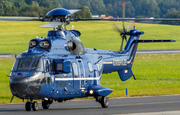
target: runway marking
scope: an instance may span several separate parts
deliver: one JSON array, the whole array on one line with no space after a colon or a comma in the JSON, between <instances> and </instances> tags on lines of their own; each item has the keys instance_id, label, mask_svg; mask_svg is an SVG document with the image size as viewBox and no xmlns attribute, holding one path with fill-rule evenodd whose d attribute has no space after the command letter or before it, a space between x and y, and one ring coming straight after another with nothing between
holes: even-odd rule
<instances>
[{"instance_id":1,"label":"runway marking","mask_svg":"<svg viewBox=\"0 0 180 115\"><path fill-rule=\"evenodd\" d=\"M170 102L158 102L146 103L142 103L132 104L128 104L114 105L109 105L112 106L125 106L138 105L145 105L158 104L165 104L176 103L180 103L180 101L172 101Z\"/></svg>"},{"instance_id":2,"label":"runway marking","mask_svg":"<svg viewBox=\"0 0 180 115\"><path fill-rule=\"evenodd\" d=\"M143 103L131 104L127 104L113 105L109 105L110 107L123 106L127 106L140 105L145 105L158 104L165 104L176 103L180 103L180 101L173 101L169 102L157 102L147 103ZM79 108L90 108L88 107L76 107ZM102 107L100 106L92 106L92 108L95 107Z\"/></svg>"},{"instance_id":3,"label":"runway marking","mask_svg":"<svg viewBox=\"0 0 180 115\"><path fill-rule=\"evenodd\" d=\"M143 103L131 104L127 104L113 105L109 105L109 107L117 107L120 106L118 107L123 106L128 106L141 105L145 105L158 104L165 104L176 103L180 103L180 101L172 101L170 102L157 102L147 103ZM83 107L77 107L63 108L58 108L61 109L81 109L94 108L100 107L101 109L101 106L87 106Z\"/></svg>"}]
</instances>

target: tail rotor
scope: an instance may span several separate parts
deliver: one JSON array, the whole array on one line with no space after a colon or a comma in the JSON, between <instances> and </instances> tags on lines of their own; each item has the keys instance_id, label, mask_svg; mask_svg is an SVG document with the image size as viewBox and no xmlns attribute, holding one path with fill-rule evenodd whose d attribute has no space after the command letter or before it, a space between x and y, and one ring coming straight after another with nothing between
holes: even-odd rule
<instances>
[{"instance_id":1,"label":"tail rotor","mask_svg":"<svg viewBox=\"0 0 180 115\"><path fill-rule=\"evenodd\" d=\"M125 20L124 22L125 16L125 4L127 3L123 2L122 4L123 8L123 22L122 20L123 25L122 23L123 29L121 29L115 22L115 30L119 32L122 39L121 46L120 47L120 51L123 51L123 47L124 39L127 43L127 36L125 35L130 35L129 32L129 31L133 26L135 24L131 23L126 27L128 28L125 28Z\"/></svg>"}]
</instances>

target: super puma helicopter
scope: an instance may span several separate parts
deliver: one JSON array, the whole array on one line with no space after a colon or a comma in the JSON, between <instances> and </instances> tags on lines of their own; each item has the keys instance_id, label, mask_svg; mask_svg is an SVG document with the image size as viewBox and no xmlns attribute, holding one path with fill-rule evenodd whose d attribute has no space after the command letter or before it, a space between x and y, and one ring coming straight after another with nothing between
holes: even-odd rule
<instances>
[{"instance_id":1,"label":"super puma helicopter","mask_svg":"<svg viewBox=\"0 0 180 115\"><path fill-rule=\"evenodd\" d=\"M12 96L11 102L14 96L24 100L24 99L31 100L26 102L25 107L26 111L30 111L32 107L34 111L38 111L38 102L32 100L38 99L42 100L42 107L47 110L54 100L55 101L61 102L75 98L87 97L90 96L94 97L96 101L100 103L103 108L107 108L109 105L109 101L107 96L114 90L101 86L100 81L102 74L114 72L118 72L119 76L122 81L126 81L133 76L135 80L135 78L131 68L133 64L134 59L138 45L138 43L155 42L176 42L173 40L139 40L141 35L145 33L136 29L135 28L129 31L126 30L124 24L124 20L139 20L137 19L94 19L97 20L123 21L123 30L117 28L122 38L122 42L121 46L120 51L109 51L93 49L85 48L78 37L82 34L76 30L66 30L66 25L71 21L83 21L94 20L92 19L69 19L68 16L79 10L68 10L61 8L57 8L48 12L45 19L4 18L0 18L0 20L17 21L46 21L50 20L50 23L42 26L43 27L52 27L55 29L48 31L46 38L38 38L32 39L29 43L29 49L18 56L15 61L11 72L9 77L10 88L13 96ZM124 39L128 41L127 42L124 48L122 47ZM178 19L166 19L169 20L180 20ZM131 36L127 39L126 35ZM62 25L65 25L63 30Z\"/></svg>"}]
</instances>

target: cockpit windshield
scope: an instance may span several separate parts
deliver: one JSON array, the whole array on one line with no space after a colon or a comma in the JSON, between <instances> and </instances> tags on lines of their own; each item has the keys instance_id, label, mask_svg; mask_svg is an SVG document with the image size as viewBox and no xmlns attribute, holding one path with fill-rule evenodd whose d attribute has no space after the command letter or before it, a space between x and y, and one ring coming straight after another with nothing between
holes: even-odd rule
<instances>
[{"instance_id":1,"label":"cockpit windshield","mask_svg":"<svg viewBox=\"0 0 180 115\"><path fill-rule=\"evenodd\" d=\"M30 65L32 61L32 59L21 59L19 63L18 71L19 70L25 71L28 70Z\"/></svg>"},{"instance_id":2,"label":"cockpit windshield","mask_svg":"<svg viewBox=\"0 0 180 115\"><path fill-rule=\"evenodd\" d=\"M16 59L15 63L12 70L14 71L18 70L19 71L37 71L35 70L39 71L43 71L43 60L41 59L35 59L31 58L33 59Z\"/></svg>"}]
</instances>

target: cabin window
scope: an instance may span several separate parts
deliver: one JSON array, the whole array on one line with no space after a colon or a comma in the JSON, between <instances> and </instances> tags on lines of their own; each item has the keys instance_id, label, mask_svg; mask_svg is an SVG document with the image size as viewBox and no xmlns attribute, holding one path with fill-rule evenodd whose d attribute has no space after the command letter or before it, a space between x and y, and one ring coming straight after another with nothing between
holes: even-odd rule
<instances>
[{"instance_id":1,"label":"cabin window","mask_svg":"<svg viewBox=\"0 0 180 115\"><path fill-rule=\"evenodd\" d=\"M79 77L77 64L74 62L73 64L72 62L73 72L75 77Z\"/></svg>"},{"instance_id":2,"label":"cabin window","mask_svg":"<svg viewBox=\"0 0 180 115\"><path fill-rule=\"evenodd\" d=\"M47 77L47 84L51 84L51 80L50 77Z\"/></svg>"},{"instance_id":3,"label":"cabin window","mask_svg":"<svg viewBox=\"0 0 180 115\"><path fill-rule=\"evenodd\" d=\"M57 63L57 70L63 70L63 63Z\"/></svg>"},{"instance_id":4,"label":"cabin window","mask_svg":"<svg viewBox=\"0 0 180 115\"><path fill-rule=\"evenodd\" d=\"M32 59L21 59L20 62L18 70L27 71L29 68L32 61Z\"/></svg>"},{"instance_id":5,"label":"cabin window","mask_svg":"<svg viewBox=\"0 0 180 115\"><path fill-rule=\"evenodd\" d=\"M92 63L90 62L88 62L88 67L90 72L94 72L93 71Z\"/></svg>"},{"instance_id":6,"label":"cabin window","mask_svg":"<svg viewBox=\"0 0 180 115\"><path fill-rule=\"evenodd\" d=\"M100 71L99 63L95 64L97 65L97 70Z\"/></svg>"}]
</instances>

